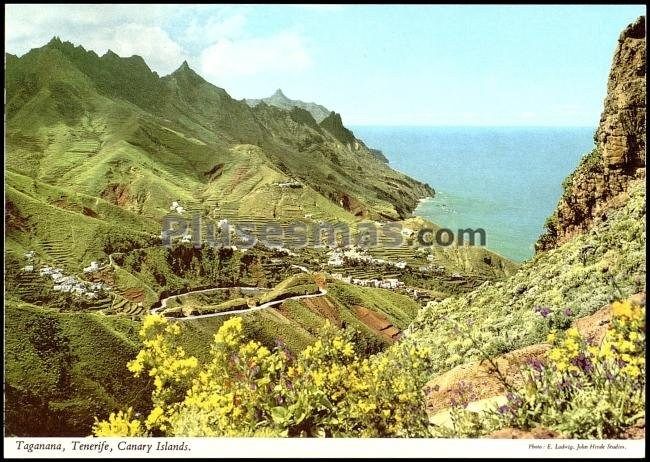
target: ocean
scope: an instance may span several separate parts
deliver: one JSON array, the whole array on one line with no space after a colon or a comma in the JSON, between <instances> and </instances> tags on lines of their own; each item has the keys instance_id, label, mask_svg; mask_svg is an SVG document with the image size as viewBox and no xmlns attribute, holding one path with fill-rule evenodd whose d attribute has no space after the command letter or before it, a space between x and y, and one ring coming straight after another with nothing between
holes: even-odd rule
<instances>
[{"instance_id":1,"label":"ocean","mask_svg":"<svg viewBox=\"0 0 650 462\"><path fill-rule=\"evenodd\" d=\"M545 220L553 211L562 193L562 182L577 166L581 157L592 150L594 128L590 127L409 127L357 126L352 128L356 136L364 141L369 147L380 149L389 160L391 167L432 186L436 190L435 198L423 200L414 213L450 230L483 228L486 232L486 247L515 261L523 261L532 257L536 240L542 232Z\"/></svg>"}]
</instances>

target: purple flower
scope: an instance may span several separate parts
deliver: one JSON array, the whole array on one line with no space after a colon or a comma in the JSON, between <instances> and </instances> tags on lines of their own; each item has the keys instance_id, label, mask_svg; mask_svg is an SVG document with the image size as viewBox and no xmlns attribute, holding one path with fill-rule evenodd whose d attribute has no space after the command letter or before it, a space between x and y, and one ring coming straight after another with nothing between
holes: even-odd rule
<instances>
[{"instance_id":1,"label":"purple flower","mask_svg":"<svg viewBox=\"0 0 650 462\"><path fill-rule=\"evenodd\" d=\"M588 374L592 372L593 366L589 358L585 356L584 352L580 352L580 354L571 361L572 364L580 368L584 372Z\"/></svg>"},{"instance_id":2,"label":"purple flower","mask_svg":"<svg viewBox=\"0 0 650 462\"><path fill-rule=\"evenodd\" d=\"M523 404L523 399L518 395L511 392L509 392L505 395L512 409L516 408L522 404Z\"/></svg>"},{"instance_id":3,"label":"purple flower","mask_svg":"<svg viewBox=\"0 0 650 462\"><path fill-rule=\"evenodd\" d=\"M544 366L542 362L537 358L532 357L528 361L529 366L535 370L535 371L540 372L542 371Z\"/></svg>"},{"instance_id":4,"label":"purple flower","mask_svg":"<svg viewBox=\"0 0 650 462\"><path fill-rule=\"evenodd\" d=\"M511 410L509 406L505 405L502 405L498 407L497 410L500 414L505 414L509 412Z\"/></svg>"},{"instance_id":5,"label":"purple flower","mask_svg":"<svg viewBox=\"0 0 650 462\"><path fill-rule=\"evenodd\" d=\"M543 306L538 306L536 307L535 307L534 311L541 315L542 317L546 318L551 312L550 308Z\"/></svg>"},{"instance_id":6,"label":"purple flower","mask_svg":"<svg viewBox=\"0 0 650 462\"><path fill-rule=\"evenodd\" d=\"M573 312L571 308L570 307L566 307L563 311L563 312L566 317L569 317L573 316Z\"/></svg>"}]
</instances>

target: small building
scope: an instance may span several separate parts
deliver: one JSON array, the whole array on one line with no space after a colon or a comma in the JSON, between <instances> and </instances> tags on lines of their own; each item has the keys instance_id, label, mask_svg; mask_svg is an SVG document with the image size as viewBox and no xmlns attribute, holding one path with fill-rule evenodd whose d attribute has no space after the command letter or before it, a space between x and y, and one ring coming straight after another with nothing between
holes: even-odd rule
<instances>
[{"instance_id":1,"label":"small building","mask_svg":"<svg viewBox=\"0 0 650 462\"><path fill-rule=\"evenodd\" d=\"M83 271L85 273L92 273L96 272L99 268L99 266L98 262L94 261L91 261L90 266L84 268Z\"/></svg>"}]
</instances>

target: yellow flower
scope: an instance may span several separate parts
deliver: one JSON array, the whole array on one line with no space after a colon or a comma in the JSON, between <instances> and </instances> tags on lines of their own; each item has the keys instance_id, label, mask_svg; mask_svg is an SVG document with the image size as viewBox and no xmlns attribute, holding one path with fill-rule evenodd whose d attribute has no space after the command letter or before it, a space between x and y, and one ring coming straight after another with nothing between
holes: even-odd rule
<instances>
[{"instance_id":1,"label":"yellow flower","mask_svg":"<svg viewBox=\"0 0 650 462\"><path fill-rule=\"evenodd\" d=\"M574 327L570 327L566 332L566 334L568 337L579 338L580 336L578 329Z\"/></svg>"},{"instance_id":2,"label":"yellow flower","mask_svg":"<svg viewBox=\"0 0 650 462\"><path fill-rule=\"evenodd\" d=\"M613 313L615 317L632 318L632 306L631 301L627 300L623 302L613 302L612 307Z\"/></svg>"},{"instance_id":3,"label":"yellow flower","mask_svg":"<svg viewBox=\"0 0 650 462\"><path fill-rule=\"evenodd\" d=\"M354 349L352 344L350 343L346 343L342 351L342 352L344 355L349 357L353 355L354 353Z\"/></svg>"},{"instance_id":4,"label":"yellow flower","mask_svg":"<svg viewBox=\"0 0 650 462\"><path fill-rule=\"evenodd\" d=\"M156 424L162 416L163 416L164 412L162 408L158 406L156 406L150 413L146 420L145 424L146 424L147 428L150 428Z\"/></svg>"},{"instance_id":5,"label":"yellow flower","mask_svg":"<svg viewBox=\"0 0 650 462\"><path fill-rule=\"evenodd\" d=\"M326 373L322 371L314 371L312 375L314 382L314 384L318 387L322 386L324 384L326 376Z\"/></svg>"},{"instance_id":6,"label":"yellow flower","mask_svg":"<svg viewBox=\"0 0 650 462\"><path fill-rule=\"evenodd\" d=\"M641 373L639 367L631 365L626 365L622 370L623 373L633 378L634 378L638 377Z\"/></svg>"}]
</instances>

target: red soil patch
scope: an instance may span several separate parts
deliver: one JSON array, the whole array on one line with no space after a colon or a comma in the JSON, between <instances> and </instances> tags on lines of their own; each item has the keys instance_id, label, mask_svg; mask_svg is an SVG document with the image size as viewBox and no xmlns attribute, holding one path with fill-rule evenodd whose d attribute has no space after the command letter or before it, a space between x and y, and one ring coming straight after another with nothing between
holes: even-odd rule
<instances>
[{"instance_id":1,"label":"red soil patch","mask_svg":"<svg viewBox=\"0 0 650 462\"><path fill-rule=\"evenodd\" d=\"M141 289L133 288L129 288L122 293L122 296L128 300L134 302L143 302L144 300L144 291Z\"/></svg>"},{"instance_id":2,"label":"red soil patch","mask_svg":"<svg viewBox=\"0 0 650 462\"><path fill-rule=\"evenodd\" d=\"M357 199L345 193L340 193L340 203L343 208L356 216L361 217L365 217L368 215L368 211L363 203Z\"/></svg>"},{"instance_id":3,"label":"red soil patch","mask_svg":"<svg viewBox=\"0 0 650 462\"><path fill-rule=\"evenodd\" d=\"M111 286L115 286L115 281L113 272L111 268L105 268L101 270L94 273L90 273L87 277L88 280L92 282L99 282L104 283Z\"/></svg>"},{"instance_id":4,"label":"red soil patch","mask_svg":"<svg viewBox=\"0 0 650 462\"><path fill-rule=\"evenodd\" d=\"M128 191L127 185L117 184L110 184L102 191L101 196L104 199L116 205L121 206L127 205L130 201L130 197Z\"/></svg>"},{"instance_id":5,"label":"red soil patch","mask_svg":"<svg viewBox=\"0 0 650 462\"><path fill-rule=\"evenodd\" d=\"M14 229L24 231L28 230L29 227L27 218L21 214L21 213L17 206L12 202L8 200L5 203L5 221L7 229Z\"/></svg>"},{"instance_id":6,"label":"red soil patch","mask_svg":"<svg viewBox=\"0 0 650 462\"><path fill-rule=\"evenodd\" d=\"M304 299L299 301L311 311L329 320L333 324L339 327L342 325L338 310L326 297L317 297L319 298Z\"/></svg>"},{"instance_id":7,"label":"red soil patch","mask_svg":"<svg viewBox=\"0 0 650 462\"><path fill-rule=\"evenodd\" d=\"M397 327L393 326L389 320L383 315L362 306L354 305L353 309L358 319L371 329L379 333L390 340L396 340L402 332Z\"/></svg>"}]
</instances>

